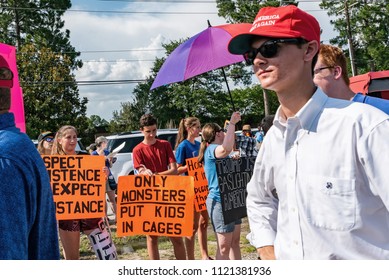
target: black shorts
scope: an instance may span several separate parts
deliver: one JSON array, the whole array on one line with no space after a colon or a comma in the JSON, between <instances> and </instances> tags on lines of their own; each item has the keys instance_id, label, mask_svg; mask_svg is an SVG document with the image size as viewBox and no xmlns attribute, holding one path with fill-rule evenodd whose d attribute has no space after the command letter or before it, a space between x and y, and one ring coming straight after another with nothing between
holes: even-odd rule
<instances>
[{"instance_id":1,"label":"black shorts","mask_svg":"<svg viewBox=\"0 0 389 280\"><path fill-rule=\"evenodd\" d=\"M68 220L59 220L59 228L66 231L78 231L82 232L88 230L93 230L100 227L99 224L103 222L102 218L91 218L93 219L88 219Z\"/></svg>"}]
</instances>

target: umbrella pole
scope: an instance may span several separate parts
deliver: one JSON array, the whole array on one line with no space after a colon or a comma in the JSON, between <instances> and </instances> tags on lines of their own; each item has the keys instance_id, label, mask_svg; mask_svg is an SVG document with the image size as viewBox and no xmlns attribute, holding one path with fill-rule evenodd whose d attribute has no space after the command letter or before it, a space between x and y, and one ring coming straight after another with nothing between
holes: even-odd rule
<instances>
[{"instance_id":1,"label":"umbrella pole","mask_svg":"<svg viewBox=\"0 0 389 280\"><path fill-rule=\"evenodd\" d=\"M226 83L227 88L230 98L232 106L234 112L236 111L232 97L228 83L224 69L224 67L221 67L221 68L223 75L224 78Z\"/></svg>"}]
</instances>

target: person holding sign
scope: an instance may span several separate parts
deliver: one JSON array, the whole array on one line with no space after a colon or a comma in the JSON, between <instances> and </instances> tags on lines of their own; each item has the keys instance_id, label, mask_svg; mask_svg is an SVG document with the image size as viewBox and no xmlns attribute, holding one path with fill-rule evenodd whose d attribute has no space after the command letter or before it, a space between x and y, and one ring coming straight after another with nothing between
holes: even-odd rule
<instances>
[{"instance_id":1,"label":"person holding sign","mask_svg":"<svg viewBox=\"0 0 389 280\"><path fill-rule=\"evenodd\" d=\"M14 114L9 112L11 105L11 89L13 85L13 73L10 69L7 61L0 55L0 176L1 180L0 193L0 260L58 260L60 256L59 251L58 235L54 204L49 177L42 159L31 140L15 126L15 119Z\"/></svg>"},{"instance_id":2,"label":"person holding sign","mask_svg":"<svg viewBox=\"0 0 389 280\"><path fill-rule=\"evenodd\" d=\"M247 188L247 213L251 232L250 241L261 259L300 260L304 259L325 260L356 259L389 259L389 187L389 159L385 154L389 149L389 119L387 114L372 106L356 102L329 97L313 83L314 66L319 53L321 28L316 18L293 5L277 7L266 7L260 9L252 26L242 29L229 43L228 48L231 53L243 55L250 64L262 87L275 92L280 104L275 116L273 125L266 135L256 160L253 174Z\"/></svg>"},{"instance_id":3,"label":"person holding sign","mask_svg":"<svg viewBox=\"0 0 389 280\"><path fill-rule=\"evenodd\" d=\"M97 257L105 260L112 259L116 259L117 257L116 249L109 233L106 228L102 218L88 218L90 219L67 220L59 220L59 233L63 248L65 260L74 260L79 259L80 232L84 232L88 237ZM52 155L88 155L88 153L80 151L76 152L77 138L77 131L75 127L69 125L65 125L60 128L56 134L54 141L52 152Z\"/></svg>"},{"instance_id":4,"label":"person holding sign","mask_svg":"<svg viewBox=\"0 0 389 280\"><path fill-rule=\"evenodd\" d=\"M145 139L133 149L133 157L134 167L140 175L145 175L149 176L156 175L177 175L177 166L175 157L171 146L169 142L165 140L156 139L157 131L157 119L151 114L144 114L140 120L140 129ZM158 236L151 235L147 235L147 247L150 259L155 260L159 260L160 258L158 248ZM183 239L181 237L169 237L173 245L175 256L177 260L186 260L186 255Z\"/></svg>"},{"instance_id":5,"label":"person holding sign","mask_svg":"<svg viewBox=\"0 0 389 280\"><path fill-rule=\"evenodd\" d=\"M188 168L186 165L186 159L197 157L200 147L200 142L195 140L201 131L201 127L199 119L195 117L187 117L189 118L182 119L179 125L178 133L177 137L175 154L177 161L178 173L187 175ZM195 258L194 250L195 244L195 236L198 231L198 237L202 259L207 260L211 259L208 254L207 241L207 229L209 221L208 212L205 210L200 212L194 211L194 226L193 235L185 238L186 251L188 260L194 260Z\"/></svg>"},{"instance_id":6,"label":"person holding sign","mask_svg":"<svg viewBox=\"0 0 389 280\"><path fill-rule=\"evenodd\" d=\"M221 201L220 191L216 169L216 159L228 157L233 150L235 142L235 124L240 121L241 117L239 111L232 114L226 133L217 123L209 123L205 125L202 130L202 134L203 140L201 144L198 159L200 163L204 163L205 174L208 181L209 193L207 199L207 210L210 217L216 236L217 246L216 260L227 260L229 259L236 260L241 259L240 244L240 238L241 218L228 224L224 224Z\"/></svg>"}]
</instances>

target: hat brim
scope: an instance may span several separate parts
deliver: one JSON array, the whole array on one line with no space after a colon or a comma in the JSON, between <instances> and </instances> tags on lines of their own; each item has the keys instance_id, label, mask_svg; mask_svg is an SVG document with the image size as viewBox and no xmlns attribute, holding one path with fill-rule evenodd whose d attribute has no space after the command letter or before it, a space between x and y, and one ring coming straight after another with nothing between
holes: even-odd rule
<instances>
[{"instance_id":1,"label":"hat brim","mask_svg":"<svg viewBox=\"0 0 389 280\"><path fill-rule=\"evenodd\" d=\"M47 133L39 135L38 140L39 143L41 141L48 137L55 137L55 133L51 132L49 133Z\"/></svg>"},{"instance_id":2,"label":"hat brim","mask_svg":"<svg viewBox=\"0 0 389 280\"><path fill-rule=\"evenodd\" d=\"M235 54L243 54L247 52L251 49L251 45L253 38L257 36L258 35L248 34L241 34L236 36L231 39L228 45L228 49L230 53Z\"/></svg>"}]
</instances>

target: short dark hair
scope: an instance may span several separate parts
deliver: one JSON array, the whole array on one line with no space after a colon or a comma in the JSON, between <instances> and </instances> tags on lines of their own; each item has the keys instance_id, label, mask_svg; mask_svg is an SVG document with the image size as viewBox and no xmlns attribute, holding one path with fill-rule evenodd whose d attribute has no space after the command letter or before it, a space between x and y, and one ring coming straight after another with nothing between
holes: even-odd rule
<instances>
[{"instance_id":1,"label":"short dark hair","mask_svg":"<svg viewBox=\"0 0 389 280\"><path fill-rule=\"evenodd\" d=\"M11 92L9 88L1 88L0 86L0 111L7 111L10 109L11 105Z\"/></svg>"},{"instance_id":2,"label":"short dark hair","mask_svg":"<svg viewBox=\"0 0 389 280\"><path fill-rule=\"evenodd\" d=\"M260 126L261 126L264 133L266 135L267 132L273 124L273 122L275 115L268 115L264 117L261 122Z\"/></svg>"},{"instance_id":3,"label":"short dark hair","mask_svg":"<svg viewBox=\"0 0 389 280\"><path fill-rule=\"evenodd\" d=\"M7 111L10 109L11 105L11 89L7 87L2 85L1 87L0 85L0 111ZM12 72L9 68L4 66L5 67L1 67L0 76L0 80L7 81L11 81L11 83L13 78L13 74ZM0 64L6 64L4 58L0 56Z\"/></svg>"},{"instance_id":4,"label":"short dark hair","mask_svg":"<svg viewBox=\"0 0 389 280\"><path fill-rule=\"evenodd\" d=\"M144 114L140 119L140 127L141 129L146 126L158 125L157 124L157 119L151 114Z\"/></svg>"}]
</instances>

